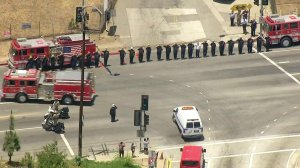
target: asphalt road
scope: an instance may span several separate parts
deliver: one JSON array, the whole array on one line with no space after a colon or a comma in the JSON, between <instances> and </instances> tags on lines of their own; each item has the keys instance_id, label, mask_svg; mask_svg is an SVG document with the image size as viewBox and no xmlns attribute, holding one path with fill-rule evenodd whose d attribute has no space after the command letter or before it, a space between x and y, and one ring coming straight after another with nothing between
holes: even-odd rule
<instances>
[{"instance_id":1,"label":"asphalt road","mask_svg":"<svg viewBox=\"0 0 300 168\"><path fill-rule=\"evenodd\" d=\"M140 108L140 96L147 93L150 97L149 106L150 124L147 129L146 136L150 138L150 148L163 151L167 157L173 157L175 167L180 159L179 148L184 144L189 143L199 145L204 145L207 149L207 160L209 167L236 167L241 168L245 167L280 168L286 166L299 147L299 108L298 101L299 97L300 63L299 46L286 49L274 49L270 52L258 54L258 53L229 56L222 56L194 59L164 61L156 61L154 57L152 62L138 63L131 65L120 66L118 56L112 56L109 61L111 65L109 69L114 75L110 75L107 70L103 68L90 70L95 71L96 79L96 88L98 96L93 106L84 106L83 149L84 155L89 155L89 147L98 147L105 142L110 150L116 150L118 142L123 141L127 143L127 150L130 142L138 142L136 135L137 127L133 127L133 110ZM4 102L0 103L1 112L0 117L0 125L2 137L9 123L8 116L12 110L15 115L15 127L21 140L21 151L14 154L18 158L23 157L25 151L38 152L42 146L54 140L58 141L60 149L65 151L70 156L77 153L78 135L78 116L79 106L75 105L69 107L71 112L71 118L65 121L66 132L63 136L44 131L41 127L42 117L50 104L33 101L25 104L20 104L12 102ZM178 129L171 119L172 108L182 105L194 105L198 107L204 126L204 140L185 142L180 136ZM118 122L110 123L109 109L112 103L118 106L117 114ZM7 69L0 66L0 72L3 73ZM1 151L0 155L5 158L6 154ZM0 138L0 145L4 139Z\"/></svg>"}]
</instances>

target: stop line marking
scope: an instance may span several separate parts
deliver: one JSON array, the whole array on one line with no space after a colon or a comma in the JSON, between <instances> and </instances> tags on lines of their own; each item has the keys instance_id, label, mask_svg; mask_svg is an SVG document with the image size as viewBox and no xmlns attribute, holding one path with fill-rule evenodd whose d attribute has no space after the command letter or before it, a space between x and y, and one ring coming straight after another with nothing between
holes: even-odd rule
<instances>
[{"instance_id":1,"label":"stop line marking","mask_svg":"<svg viewBox=\"0 0 300 168\"><path fill-rule=\"evenodd\" d=\"M61 137L68 149L71 155L74 156L74 153L66 138L65 138L64 134L60 134Z\"/></svg>"},{"instance_id":2,"label":"stop line marking","mask_svg":"<svg viewBox=\"0 0 300 168\"><path fill-rule=\"evenodd\" d=\"M29 128L25 128L19 129L14 129L14 131L20 131L29 130L36 129L40 129L43 127L33 127ZM8 131L10 130L3 130L1 131L0 132L1 133Z\"/></svg>"}]
</instances>

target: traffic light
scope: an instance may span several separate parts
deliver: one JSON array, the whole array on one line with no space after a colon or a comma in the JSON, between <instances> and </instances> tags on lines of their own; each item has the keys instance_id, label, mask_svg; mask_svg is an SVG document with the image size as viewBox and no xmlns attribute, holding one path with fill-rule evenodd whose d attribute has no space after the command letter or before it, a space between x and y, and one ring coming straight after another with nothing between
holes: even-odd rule
<instances>
[{"instance_id":1,"label":"traffic light","mask_svg":"<svg viewBox=\"0 0 300 168\"><path fill-rule=\"evenodd\" d=\"M82 9L84 8L80 7L76 7L76 21L77 23L82 22Z\"/></svg>"},{"instance_id":2,"label":"traffic light","mask_svg":"<svg viewBox=\"0 0 300 168\"><path fill-rule=\"evenodd\" d=\"M141 109L147 111L148 109L148 102L149 96L147 95L142 95L141 99L142 97L141 103L142 101L141 105Z\"/></svg>"},{"instance_id":3,"label":"traffic light","mask_svg":"<svg viewBox=\"0 0 300 168\"><path fill-rule=\"evenodd\" d=\"M262 5L268 5L268 0L262 0Z\"/></svg>"},{"instance_id":4,"label":"traffic light","mask_svg":"<svg viewBox=\"0 0 300 168\"><path fill-rule=\"evenodd\" d=\"M254 0L254 4L258 6L259 6L259 0Z\"/></svg>"},{"instance_id":5,"label":"traffic light","mask_svg":"<svg viewBox=\"0 0 300 168\"><path fill-rule=\"evenodd\" d=\"M149 125L149 115L145 114L144 115L144 125L146 125L144 126Z\"/></svg>"},{"instance_id":6,"label":"traffic light","mask_svg":"<svg viewBox=\"0 0 300 168\"><path fill-rule=\"evenodd\" d=\"M140 126L141 124L141 112L143 111L139 110L134 110L134 126Z\"/></svg>"}]
</instances>

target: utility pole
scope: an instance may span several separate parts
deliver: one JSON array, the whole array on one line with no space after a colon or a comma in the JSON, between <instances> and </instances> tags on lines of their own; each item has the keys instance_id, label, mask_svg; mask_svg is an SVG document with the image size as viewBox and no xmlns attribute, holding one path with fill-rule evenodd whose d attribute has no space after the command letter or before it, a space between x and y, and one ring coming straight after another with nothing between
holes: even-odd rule
<instances>
[{"instance_id":1,"label":"utility pole","mask_svg":"<svg viewBox=\"0 0 300 168\"><path fill-rule=\"evenodd\" d=\"M260 0L260 16L259 20L260 26L260 35L262 35L262 25L263 11L263 0Z\"/></svg>"},{"instance_id":2,"label":"utility pole","mask_svg":"<svg viewBox=\"0 0 300 168\"><path fill-rule=\"evenodd\" d=\"M81 12L82 20L82 28L83 42L82 47L81 64L81 86L80 101L79 118L79 128L78 151L78 155L81 159L82 155L82 136L83 118L83 102L84 84L84 67L85 49L85 15L85 2L86 1L82 0L82 14Z\"/></svg>"}]
</instances>

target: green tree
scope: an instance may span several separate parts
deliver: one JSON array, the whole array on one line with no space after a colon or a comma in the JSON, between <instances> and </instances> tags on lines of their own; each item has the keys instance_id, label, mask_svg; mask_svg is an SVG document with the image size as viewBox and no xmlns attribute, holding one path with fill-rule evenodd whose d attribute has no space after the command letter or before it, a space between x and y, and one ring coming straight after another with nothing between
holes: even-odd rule
<instances>
[{"instance_id":1,"label":"green tree","mask_svg":"<svg viewBox=\"0 0 300 168\"><path fill-rule=\"evenodd\" d=\"M54 141L54 143L47 144L46 146L43 146L43 151L40 152L36 154L37 158L38 167L41 168L66 168L68 167L65 160L67 155L62 152L59 152L58 150L57 143L58 145L57 141Z\"/></svg>"},{"instance_id":2,"label":"green tree","mask_svg":"<svg viewBox=\"0 0 300 168\"><path fill-rule=\"evenodd\" d=\"M9 164L11 164L11 158L13 155L14 151L19 151L21 147L20 146L19 138L14 130L14 117L11 109L10 121L9 130L5 132L5 137L2 150L6 152L8 152L7 153L9 157Z\"/></svg>"},{"instance_id":3,"label":"green tree","mask_svg":"<svg viewBox=\"0 0 300 168\"><path fill-rule=\"evenodd\" d=\"M21 162L22 166L24 166L28 168L34 168L34 162L33 158L30 153L26 152L24 158L22 158Z\"/></svg>"}]
</instances>

